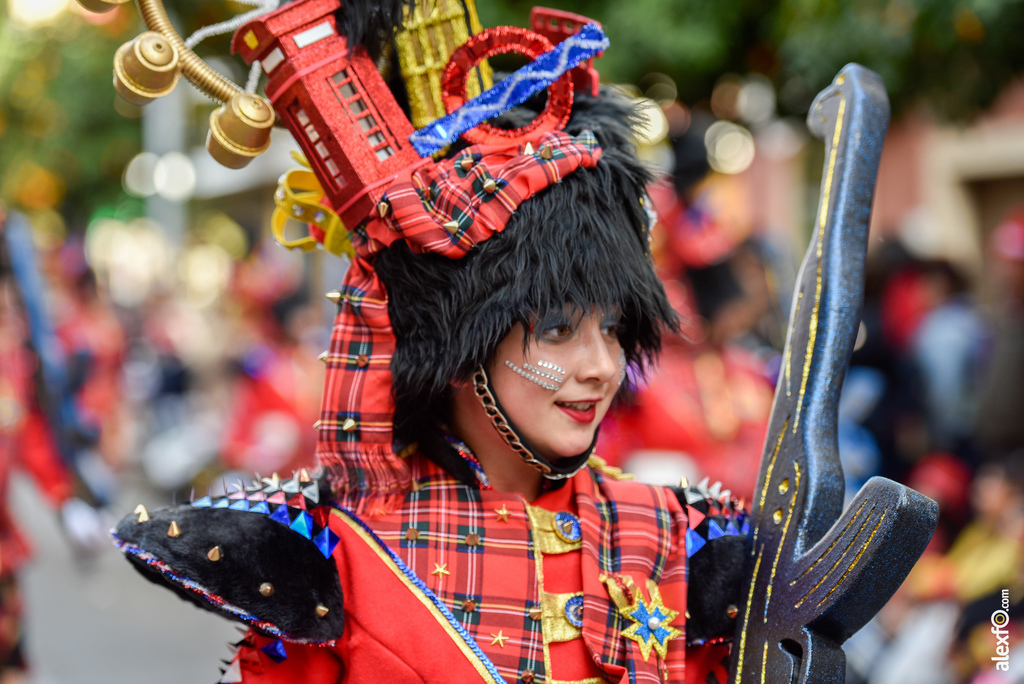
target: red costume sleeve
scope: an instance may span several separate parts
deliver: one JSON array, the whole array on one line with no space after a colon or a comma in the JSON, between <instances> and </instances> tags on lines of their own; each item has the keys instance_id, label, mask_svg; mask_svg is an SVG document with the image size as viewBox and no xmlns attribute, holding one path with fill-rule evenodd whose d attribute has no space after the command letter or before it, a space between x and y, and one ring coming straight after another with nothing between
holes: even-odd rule
<instances>
[{"instance_id":1,"label":"red costume sleeve","mask_svg":"<svg viewBox=\"0 0 1024 684\"><path fill-rule=\"evenodd\" d=\"M262 649L269 647L277 640L262 636L250 630L243 641L231 665L238 668L241 679L227 677L220 681L268 684L339 684L343 681L344 667L334 650L328 647L290 643L284 643L284 659L278 662Z\"/></svg>"},{"instance_id":2,"label":"red costume sleeve","mask_svg":"<svg viewBox=\"0 0 1024 684\"><path fill-rule=\"evenodd\" d=\"M15 452L22 466L32 475L40 489L55 508L61 504L73 494L73 482L68 469L58 453L51 431L43 415L35 408L29 414L19 433Z\"/></svg>"}]
</instances>

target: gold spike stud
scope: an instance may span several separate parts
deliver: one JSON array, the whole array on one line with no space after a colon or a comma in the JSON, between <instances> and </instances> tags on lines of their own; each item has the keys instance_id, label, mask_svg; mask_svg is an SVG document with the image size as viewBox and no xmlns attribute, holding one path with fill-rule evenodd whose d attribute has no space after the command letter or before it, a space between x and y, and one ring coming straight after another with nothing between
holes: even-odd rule
<instances>
[{"instance_id":1,"label":"gold spike stud","mask_svg":"<svg viewBox=\"0 0 1024 684\"><path fill-rule=\"evenodd\" d=\"M313 429L318 430L319 430L322 424L322 420L316 420L313 425Z\"/></svg>"},{"instance_id":2,"label":"gold spike stud","mask_svg":"<svg viewBox=\"0 0 1024 684\"><path fill-rule=\"evenodd\" d=\"M549 145L544 144L539 149L539 153L541 157L545 160L550 160L553 158L554 154L553 148Z\"/></svg>"},{"instance_id":3,"label":"gold spike stud","mask_svg":"<svg viewBox=\"0 0 1024 684\"><path fill-rule=\"evenodd\" d=\"M337 304L341 301L342 297L342 292L335 290L326 293L326 297L332 304Z\"/></svg>"},{"instance_id":4,"label":"gold spike stud","mask_svg":"<svg viewBox=\"0 0 1024 684\"><path fill-rule=\"evenodd\" d=\"M259 593L264 597L271 597L274 593L274 588L272 584L268 582L265 582L260 585L259 589Z\"/></svg>"},{"instance_id":5,"label":"gold spike stud","mask_svg":"<svg viewBox=\"0 0 1024 684\"><path fill-rule=\"evenodd\" d=\"M353 418L348 418L342 423L341 429L346 432L352 432L357 427L357 423Z\"/></svg>"},{"instance_id":6,"label":"gold spike stud","mask_svg":"<svg viewBox=\"0 0 1024 684\"><path fill-rule=\"evenodd\" d=\"M466 156L461 159L459 163L463 171L469 171L474 166L474 161L472 157Z\"/></svg>"},{"instance_id":7,"label":"gold spike stud","mask_svg":"<svg viewBox=\"0 0 1024 684\"><path fill-rule=\"evenodd\" d=\"M328 608L322 604L318 604L315 609L316 613L319 618L324 618L329 612Z\"/></svg>"},{"instance_id":8,"label":"gold spike stud","mask_svg":"<svg viewBox=\"0 0 1024 684\"><path fill-rule=\"evenodd\" d=\"M308 471L306 468L301 468L299 474L299 479L301 483L308 483L312 481Z\"/></svg>"},{"instance_id":9,"label":"gold spike stud","mask_svg":"<svg viewBox=\"0 0 1024 684\"><path fill-rule=\"evenodd\" d=\"M210 561L215 562L221 560L222 554L219 546L215 546L211 548L207 554L207 557Z\"/></svg>"},{"instance_id":10,"label":"gold spike stud","mask_svg":"<svg viewBox=\"0 0 1024 684\"><path fill-rule=\"evenodd\" d=\"M180 528L176 522L177 521L172 521L169 527L166 535L172 538L176 538L180 536L181 532Z\"/></svg>"},{"instance_id":11,"label":"gold spike stud","mask_svg":"<svg viewBox=\"0 0 1024 684\"><path fill-rule=\"evenodd\" d=\"M497 184L493 178L487 178L483 183L483 187L486 192L490 193L494 193L497 188Z\"/></svg>"},{"instance_id":12,"label":"gold spike stud","mask_svg":"<svg viewBox=\"0 0 1024 684\"><path fill-rule=\"evenodd\" d=\"M146 508L143 504L139 504L134 510L134 514L138 516L137 521L139 523L150 521L150 517Z\"/></svg>"},{"instance_id":13,"label":"gold spike stud","mask_svg":"<svg viewBox=\"0 0 1024 684\"><path fill-rule=\"evenodd\" d=\"M325 351L318 355L317 359L323 363L327 363L330 355L329 351Z\"/></svg>"},{"instance_id":14,"label":"gold spike stud","mask_svg":"<svg viewBox=\"0 0 1024 684\"><path fill-rule=\"evenodd\" d=\"M686 489L689 488L689 483L688 478L684 476L685 477L682 477L679 484L680 488Z\"/></svg>"},{"instance_id":15,"label":"gold spike stud","mask_svg":"<svg viewBox=\"0 0 1024 684\"><path fill-rule=\"evenodd\" d=\"M534 149L531 143L527 142L524 148L524 155L530 155L534 154Z\"/></svg>"},{"instance_id":16,"label":"gold spike stud","mask_svg":"<svg viewBox=\"0 0 1024 684\"><path fill-rule=\"evenodd\" d=\"M385 217L389 211L391 207L390 203L385 199L378 203L377 207L378 213L381 218Z\"/></svg>"},{"instance_id":17,"label":"gold spike stud","mask_svg":"<svg viewBox=\"0 0 1024 684\"><path fill-rule=\"evenodd\" d=\"M459 224L457 220L452 220L444 223L444 228L449 232L455 234L459 229Z\"/></svg>"}]
</instances>

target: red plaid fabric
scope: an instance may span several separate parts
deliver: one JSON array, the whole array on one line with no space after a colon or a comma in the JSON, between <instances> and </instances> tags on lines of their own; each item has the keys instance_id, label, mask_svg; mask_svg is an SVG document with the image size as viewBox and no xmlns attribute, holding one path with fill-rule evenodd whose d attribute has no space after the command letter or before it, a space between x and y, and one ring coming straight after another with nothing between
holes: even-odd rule
<instances>
[{"instance_id":1,"label":"red plaid fabric","mask_svg":"<svg viewBox=\"0 0 1024 684\"><path fill-rule=\"evenodd\" d=\"M405 240L415 252L443 254L453 259L464 256L472 246L501 231L521 202L581 167L594 167L602 151L589 131L574 137L562 132L551 132L533 141L534 153L525 155L525 146L471 146L454 157L406 169L391 182L376 213L352 233L357 255L340 289L343 297L332 332L320 418L317 457L328 469L341 504L359 512L387 510L400 504L410 482L407 466L393 451L393 406L390 364L396 343L389 319L387 293L372 268L373 256L397 240Z\"/></svg>"},{"instance_id":2,"label":"red plaid fabric","mask_svg":"<svg viewBox=\"0 0 1024 684\"><path fill-rule=\"evenodd\" d=\"M639 588L650 578L658 584L665 606L680 613L672 625L685 632L686 591L685 514L674 497L663 488L610 480L588 467L570 481L558 506L574 508L581 524L582 544L579 550L557 555L543 553L544 580L538 579L535 552L537 542L522 498L462 484L418 454L409 460L416 483L400 510L364 520L379 539L433 592L494 665L500 677L510 684L531 680L523 675L531 671L533 682L551 684L570 681L607 681L625 684L653 684L704 681L705 672L687 673L685 635L669 640L666 660L652 652L645 662L636 643L621 635L630 623L619 614L602 580L610 575L630 577ZM287 644L288 659L276 664L258 649L269 641L251 634L237 657L243 660L242 681L269 684L302 681L312 684L339 684L345 671L346 681L443 681L444 664L424 664L413 654L449 646L450 638L439 628L421 629L410 635L400 626L401 618L383 609L379 589L366 583L354 586L345 567L371 565L377 561L369 544L351 543L344 523L336 513L331 524L344 542L335 553L345 594L346 618L362 627L380 620L374 647L386 650L370 659L346 642L355 632L348 630L334 649ZM579 589L584 595L582 637L576 640L577 651L556 648L572 642L550 643L550 673L546 664L542 623L530 615L541 603L540 591L565 593ZM551 559L570 559L574 553L579 561L573 577L551 575ZM421 678L400 676L408 669Z\"/></svg>"}]
</instances>

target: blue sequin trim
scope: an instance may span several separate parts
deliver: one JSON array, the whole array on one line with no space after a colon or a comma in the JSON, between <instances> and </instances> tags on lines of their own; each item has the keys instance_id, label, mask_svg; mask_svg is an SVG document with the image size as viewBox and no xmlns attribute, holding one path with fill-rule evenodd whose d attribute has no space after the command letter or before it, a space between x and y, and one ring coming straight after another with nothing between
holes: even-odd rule
<instances>
[{"instance_id":1,"label":"blue sequin trim","mask_svg":"<svg viewBox=\"0 0 1024 684\"><path fill-rule=\"evenodd\" d=\"M451 612L428 587L366 524L352 512L335 504L335 508L360 526L388 556L398 567L408 580L428 598L473 652L498 684L505 681L492 663L479 647L475 640L464 628Z\"/></svg>"},{"instance_id":2,"label":"blue sequin trim","mask_svg":"<svg viewBox=\"0 0 1024 684\"><path fill-rule=\"evenodd\" d=\"M609 41L600 27L592 23L585 26L528 65L518 70L485 92L463 104L459 109L414 132L408 139L421 157L428 157L456 141L461 134L524 102L532 95L548 87L565 73L608 47Z\"/></svg>"}]
</instances>

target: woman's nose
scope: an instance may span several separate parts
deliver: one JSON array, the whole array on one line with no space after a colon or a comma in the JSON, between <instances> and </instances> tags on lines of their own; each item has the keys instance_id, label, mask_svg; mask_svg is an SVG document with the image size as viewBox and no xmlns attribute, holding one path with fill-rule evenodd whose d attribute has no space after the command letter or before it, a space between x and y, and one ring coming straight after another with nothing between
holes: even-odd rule
<instances>
[{"instance_id":1,"label":"woman's nose","mask_svg":"<svg viewBox=\"0 0 1024 684\"><path fill-rule=\"evenodd\" d=\"M596 381L603 383L615 377L619 370L620 349L618 344L611 338L604 334L600 323L595 320L583 326L580 352L582 357L578 366L579 371L578 380L583 381Z\"/></svg>"}]
</instances>

